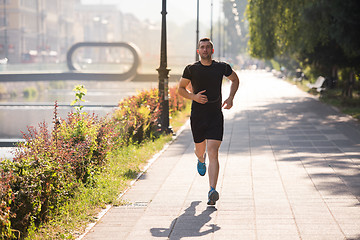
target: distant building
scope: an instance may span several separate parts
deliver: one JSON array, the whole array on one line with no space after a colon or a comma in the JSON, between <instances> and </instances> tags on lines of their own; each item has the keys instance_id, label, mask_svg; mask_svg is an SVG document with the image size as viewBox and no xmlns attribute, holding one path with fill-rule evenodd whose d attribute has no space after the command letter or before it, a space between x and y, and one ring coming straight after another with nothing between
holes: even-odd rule
<instances>
[{"instance_id":1,"label":"distant building","mask_svg":"<svg viewBox=\"0 0 360 240\"><path fill-rule=\"evenodd\" d=\"M78 28L83 28L83 35L81 39L80 35L78 41L101 42L129 42L135 44L141 52L141 58L143 63L153 63L156 58L156 64L149 67L154 71L158 63L160 48L160 29L159 25L155 25L145 21L140 21L137 17L132 14L121 12L116 5L107 5L101 4L99 5L79 5L77 10ZM78 61L85 62L120 62L122 58L124 61L124 55L115 51L94 50L86 49L81 57ZM161 16L159 13L159 20Z\"/></svg>"},{"instance_id":2,"label":"distant building","mask_svg":"<svg viewBox=\"0 0 360 240\"><path fill-rule=\"evenodd\" d=\"M142 62L150 65L145 67L154 71L158 64L160 49L160 27L159 23L155 24L145 21L140 21L137 17L132 14L125 14L115 5L82 5L79 0L0 0L0 59L7 58L9 64L26 63L62 63L66 61L66 53L72 45L78 42L88 41L93 42L129 42L133 43L140 49ZM107 62L119 62L123 58L121 52L114 55L114 51L109 49L96 51L88 49L77 60L81 62L94 62L98 61ZM159 12L159 21L162 15Z\"/></svg>"},{"instance_id":3,"label":"distant building","mask_svg":"<svg viewBox=\"0 0 360 240\"><path fill-rule=\"evenodd\" d=\"M122 16L121 12L117 9L116 5L77 5L77 20L79 27L83 29L83 36L80 37L79 41L101 42L118 41L121 39L123 26L122 25Z\"/></svg>"},{"instance_id":4,"label":"distant building","mask_svg":"<svg viewBox=\"0 0 360 240\"><path fill-rule=\"evenodd\" d=\"M74 43L75 7L80 4L80 0L3 0L0 4L0 58L8 58L9 63L46 62L55 62L64 61L67 49Z\"/></svg>"}]
</instances>

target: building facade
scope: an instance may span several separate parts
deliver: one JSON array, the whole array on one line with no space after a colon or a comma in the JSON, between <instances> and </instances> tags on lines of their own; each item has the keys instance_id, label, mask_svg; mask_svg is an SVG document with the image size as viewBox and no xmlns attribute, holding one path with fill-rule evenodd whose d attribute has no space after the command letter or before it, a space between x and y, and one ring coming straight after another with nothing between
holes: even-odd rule
<instances>
[{"instance_id":1,"label":"building facade","mask_svg":"<svg viewBox=\"0 0 360 240\"><path fill-rule=\"evenodd\" d=\"M72 45L78 42L88 41L89 42L130 42L136 45L140 51L143 62L151 63L150 69L155 69L158 64L160 49L160 25L151 23L147 21L140 21L137 17L132 14L124 14L121 10L121 6L100 4L98 5L82 5L80 0L0 0L0 59L8 58L8 64L33 63L65 63L67 52ZM93 66L96 61L104 63L109 62L120 62L125 58L123 53L119 50L108 49L94 50L87 49L85 54L77 59L80 63L92 62ZM159 12L159 20L161 16Z\"/></svg>"},{"instance_id":2,"label":"building facade","mask_svg":"<svg viewBox=\"0 0 360 240\"><path fill-rule=\"evenodd\" d=\"M0 58L7 58L10 63L47 62L54 62L63 61L65 58L64 52L73 44L74 40L75 6L79 5L81 0L0 0Z\"/></svg>"}]
</instances>

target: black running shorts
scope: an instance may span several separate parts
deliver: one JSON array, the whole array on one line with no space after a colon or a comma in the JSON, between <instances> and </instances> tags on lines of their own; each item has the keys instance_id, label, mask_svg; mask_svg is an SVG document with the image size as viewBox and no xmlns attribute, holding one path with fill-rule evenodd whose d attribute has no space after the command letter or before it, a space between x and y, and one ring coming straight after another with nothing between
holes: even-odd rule
<instances>
[{"instance_id":1,"label":"black running shorts","mask_svg":"<svg viewBox=\"0 0 360 240\"><path fill-rule=\"evenodd\" d=\"M222 141L223 137L224 127L224 119L222 111L218 108L210 107L211 104L204 104L208 106L200 108L192 109L190 120L191 122L191 127L194 143L200 143L207 139L210 139Z\"/></svg>"}]
</instances>

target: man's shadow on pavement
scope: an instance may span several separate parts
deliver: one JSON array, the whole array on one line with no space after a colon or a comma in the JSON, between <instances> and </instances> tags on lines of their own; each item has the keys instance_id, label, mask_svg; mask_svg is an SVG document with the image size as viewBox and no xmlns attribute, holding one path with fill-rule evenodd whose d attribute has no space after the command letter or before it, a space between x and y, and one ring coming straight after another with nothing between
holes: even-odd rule
<instances>
[{"instance_id":1,"label":"man's shadow on pavement","mask_svg":"<svg viewBox=\"0 0 360 240\"><path fill-rule=\"evenodd\" d=\"M215 207L208 207L199 215L195 216L196 212L196 206L200 204L200 201L193 201L183 214L173 220L169 228L151 228L150 231L154 237L167 237L172 240L179 240L184 237L196 237L203 236L217 231L221 228L215 224L209 225L209 229L201 232L200 231L203 226L211 220L210 215L217 210Z\"/></svg>"}]
</instances>

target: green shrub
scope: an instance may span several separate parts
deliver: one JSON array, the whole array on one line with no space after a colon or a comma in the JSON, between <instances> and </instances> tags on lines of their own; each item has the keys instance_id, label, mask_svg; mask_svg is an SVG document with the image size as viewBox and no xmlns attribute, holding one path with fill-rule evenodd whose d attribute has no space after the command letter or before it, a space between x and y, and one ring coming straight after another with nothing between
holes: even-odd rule
<instances>
[{"instance_id":1,"label":"green shrub","mask_svg":"<svg viewBox=\"0 0 360 240\"><path fill-rule=\"evenodd\" d=\"M11 205L13 201L14 197L14 195L10 186L10 184L12 181L12 173L7 169L0 167L0 236L1 239L8 239L15 236L11 228L11 222L10 220L13 215L11 211ZM1 166L2 163L0 161L0 166Z\"/></svg>"},{"instance_id":2,"label":"green shrub","mask_svg":"<svg viewBox=\"0 0 360 240\"><path fill-rule=\"evenodd\" d=\"M14 153L14 159L11 161L3 162L2 169L9 170L13 173L13 178L10 185L15 197L11 205L11 212L14 214L11 219L11 228L16 230L24 235L28 227L32 225L37 225L42 222L47 221L55 209L59 207L71 197L76 184L70 166L57 161L58 151L48 131L45 123L41 123L38 130L33 127L28 127L28 133L24 134L25 142L20 144Z\"/></svg>"},{"instance_id":3,"label":"green shrub","mask_svg":"<svg viewBox=\"0 0 360 240\"><path fill-rule=\"evenodd\" d=\"M105 124L94 115L86 114L70 113L65 121L61 123L56 131L57 150L61 153L59 156L59 161L63 163L69 163L77 179L86 184L92 182L93 175L98 171L96 170L105 163L105 159L111 143L111 134L110 125Z\"/></svg>"},{"instance_id":4,"label":"green shrub","mask_svg":"<svg viewBox=\"0 0 360 240\"><path fill-rule=\"evenodd\" d=\"M158 89L151 89L153 90L144 91L136 96L130 97L123 100L119 103L119 109L116 110L113 116L113 121L115 124L118 131L118 139L120 139L122 143L126 145L135 143L138 144L142 143L145 139L153 139L158 137L160 133L159 132L158 120L160 113L159 104ZM177 87L173 87L169 89L169 111L170 117L176 115L177 111L183 110L186 106L186 99L182 98L177 92Z\"/></svg>"},{"instance_id":5,"label":"green shrub","mask_svg":"<svg viewBox=\"0 0 360 240\"><path fill-rule=\"evenodd\" d=\"M119 107L111 118L98 118L97 115L81 112L82 108L81 103L87 91L82 85L75 86L76 98L73 102L76 112L70 112L65 119L59 119L57 115L57 102L55 102L54 115L54 128L50 130L45 122L39 123L38 128L28 127L27 132L23 134L25 141L20 143L14 152L14 157L13 161L0 160L0 237L4 239L17 238L24 238L28 232L34 233L38 226L48 221L65 206L76 193L80 187L96 187L95 177L107 163L107 156L111 148L143 143L147 139L153 139L159 136L157 121L159 114L158 93L157 89L142 92L136 96L125 99L119 103ZM176 93L176 88L171 88L169 101L170 113L174 114L185 107L185 100Z\"/></svg>"},{"instance_id":6,"label":"green shrub","mask_svg":"<svg viewBox=\"0 0 360 240\"><path fill-rule=\"evenodd\" d=\"M109 138L111 131L107 126L94 115L74 113L69 113L67 119L62 121L57 118L57 105L55 105L55 129L50 133L45 122L39 124L39 129L32 127L28 127L28 132L24 134L25 142L19 144L14 154L15 154L13 161L3 161L1 169L5 170L12 171L14 176L10 183L10 187L15 197L10 210L13 215L11 219L11 227L25 236L29 227L32 229L49 220L54 213L73 196L80 182L87 184L93 184L94 175L98 172L100 168L104 163L110 145Z\"/></svg>"},{"instance_id":7,"label":"green shrub","mask_svg":"<svg viewBox=\"0 0 360 240\"><path fill-rule=\"evenodd\" d=\"M125 99L119 103L119 109L116 110L113 116L113 120L118 131L118 139L121 140L121 143L126 145L135 143L139 144L146 139L153 139L159 136L157 121L160 113L159 109L158 100L158 92L156 88L151 90L142 92L136 96L130 97Z\"/></svg>"},{"instance_id":8,"label":"green shrub","mask_svg":"<svg viewBox=\"0 0 360 240\"><path fill-rule=\"evenodd\" d=\"M29 88L25 88L23 91L23 94L25 98L31 98L29 99L35 98L38 94L38 92L36 88L34 87L27 87Z\"/></svg>"}]
</instances>

